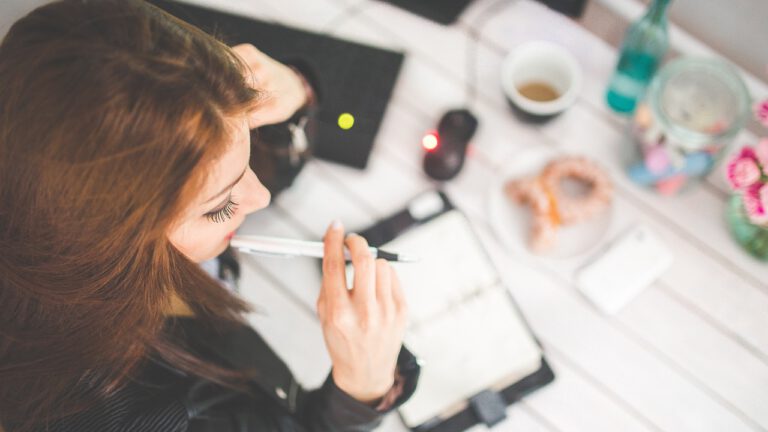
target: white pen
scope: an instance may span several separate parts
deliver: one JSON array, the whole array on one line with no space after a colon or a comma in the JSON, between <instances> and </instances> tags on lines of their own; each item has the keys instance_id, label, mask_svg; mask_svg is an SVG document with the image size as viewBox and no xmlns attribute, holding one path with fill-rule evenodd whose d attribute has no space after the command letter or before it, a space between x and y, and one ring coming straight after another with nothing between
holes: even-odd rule
<instances>
[{"instance_id":1,"label":"white pen","mask_svg":"<svg viewBox=\"0 0 768 432\"><path fill-rule=\"evenodd\" d=\"M302 256L320 258L324 257L324 244L320 242L307 241L255 235L234 235L231 240L230 245L234 248L246 253L258 255L280 257L293 257ZM370 252L374 258L381 258L389 261L404 262L415 262L419 260L417 257L384 251L374 247L369 247ZM347 247L344 251L345 260L351 260Z\"/></svg>"}]
</instances>

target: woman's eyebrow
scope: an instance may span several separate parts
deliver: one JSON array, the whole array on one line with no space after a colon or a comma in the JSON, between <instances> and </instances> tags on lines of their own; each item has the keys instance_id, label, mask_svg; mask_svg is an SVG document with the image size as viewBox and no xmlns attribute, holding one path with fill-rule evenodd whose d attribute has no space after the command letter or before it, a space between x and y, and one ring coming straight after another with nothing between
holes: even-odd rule
<instances>
[{"instance_id":1,"label":"woman's eyebrow","mask_svg":"<svg viewBox=\"0 0 768 432\"><path fill-rule=\"evenodd\" d=\"M238 177L238 178L233 181L222 190L206 201L203 203L206 204L218 197L231 188L242 179L246 172L248 168L248 166L246 166L246 167L243 171Z\"/></svg>"}]
</instances>

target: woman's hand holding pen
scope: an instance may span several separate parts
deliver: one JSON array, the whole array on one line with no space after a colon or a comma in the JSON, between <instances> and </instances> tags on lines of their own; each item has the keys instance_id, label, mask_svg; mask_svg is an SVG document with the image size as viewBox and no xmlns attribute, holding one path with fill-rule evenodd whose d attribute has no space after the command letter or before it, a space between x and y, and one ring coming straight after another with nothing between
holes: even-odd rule
<instances>
[{"instance_id":1,"label":"woman's hand holding pen","mask_svg":"<svg viewBox=\"0 0 768 432\"><path fill-rule=\"evenodd\" d=\"M396 274L387 261L373 258L365 239L355 234L346 237L340 223L334 222L326 233L324 240L325 252L323 262L322 288L317 303L317 310L322 326L325 340L333 365L332 375L336 385L354 398L363 402L371 402L385 395L393 384L396 364L407 322L407 306ZM344 244L349 249L354 267L354 280L352 289L348 291L345 271Z\"/></svg>"}]
</instances>

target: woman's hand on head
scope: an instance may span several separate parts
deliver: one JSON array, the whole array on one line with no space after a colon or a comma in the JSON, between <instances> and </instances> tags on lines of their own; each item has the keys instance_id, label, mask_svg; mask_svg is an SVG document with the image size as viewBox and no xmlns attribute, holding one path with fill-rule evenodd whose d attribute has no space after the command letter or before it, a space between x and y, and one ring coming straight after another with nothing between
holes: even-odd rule
<instances>
[{"instance_id":1,"label":"woman's hand on head","mask_svg":"<svg viewBox=\"0 0 768 432\"><path fill-rule=\"evenodd\" d=\"M249 127L252 129L260 126L282 122L287 120L298 110L306 104L308 97L302 80L293 69L273 59L250 44L241 44L231 48L248 65L247 79L253 87L265 93L265 97L256 110L249 114Z\"/></svg>"},{"instance_id":2,"label":"woman's hand on head","mask_svg":"<svg viewBox=\"0 0 768 432\"><path fill-rule=\"evenodd\" d=\"M407 305L396 274L387 261L373 258L365 239L355 234L345 237L342 226L335 223L327 230L324 241L325 246L322 287L317 303L317 311L321 322L325 340L333 365L332 377L337 386L356 399L365 402L371 402L385 395L393 384L396 364L407 322ZM345 272L344 244L349 249L354 269L353 289L348 290Z\"/></svg>"}]
</instances>

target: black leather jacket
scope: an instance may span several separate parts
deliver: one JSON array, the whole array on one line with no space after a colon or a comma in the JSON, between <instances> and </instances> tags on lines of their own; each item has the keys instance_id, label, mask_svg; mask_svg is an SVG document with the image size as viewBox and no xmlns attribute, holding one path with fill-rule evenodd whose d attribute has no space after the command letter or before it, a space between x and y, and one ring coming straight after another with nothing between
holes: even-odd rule
<instances>
[{"instance_id":1,"label":"black leather jacket","mask_svg":"<svg viewBox=\"0 0 768 432\"><path fill-rule=\"evenodd\" d=\"M197 352L221 364L243 370L256 370L257 377L248 382L250 392L235 391L198 377L188 375L162 361L150 360L137 377L112 397L84 412L60 422L49 430L59 432L129 432L160 432L175 431L204 432L333 431L356 432L373 430L380 422L382 416L407 400L415 389L420 369L414 356L403 347L399 355L396 380L402 387L398 397L391 406L378 410L354 399L336 386L330 375L319 389L307 391L300 387L287 367L254 330L246 326L215 335L194 318L173 319L174 334L184 337Z\"/></svg>"}]
</instances>

